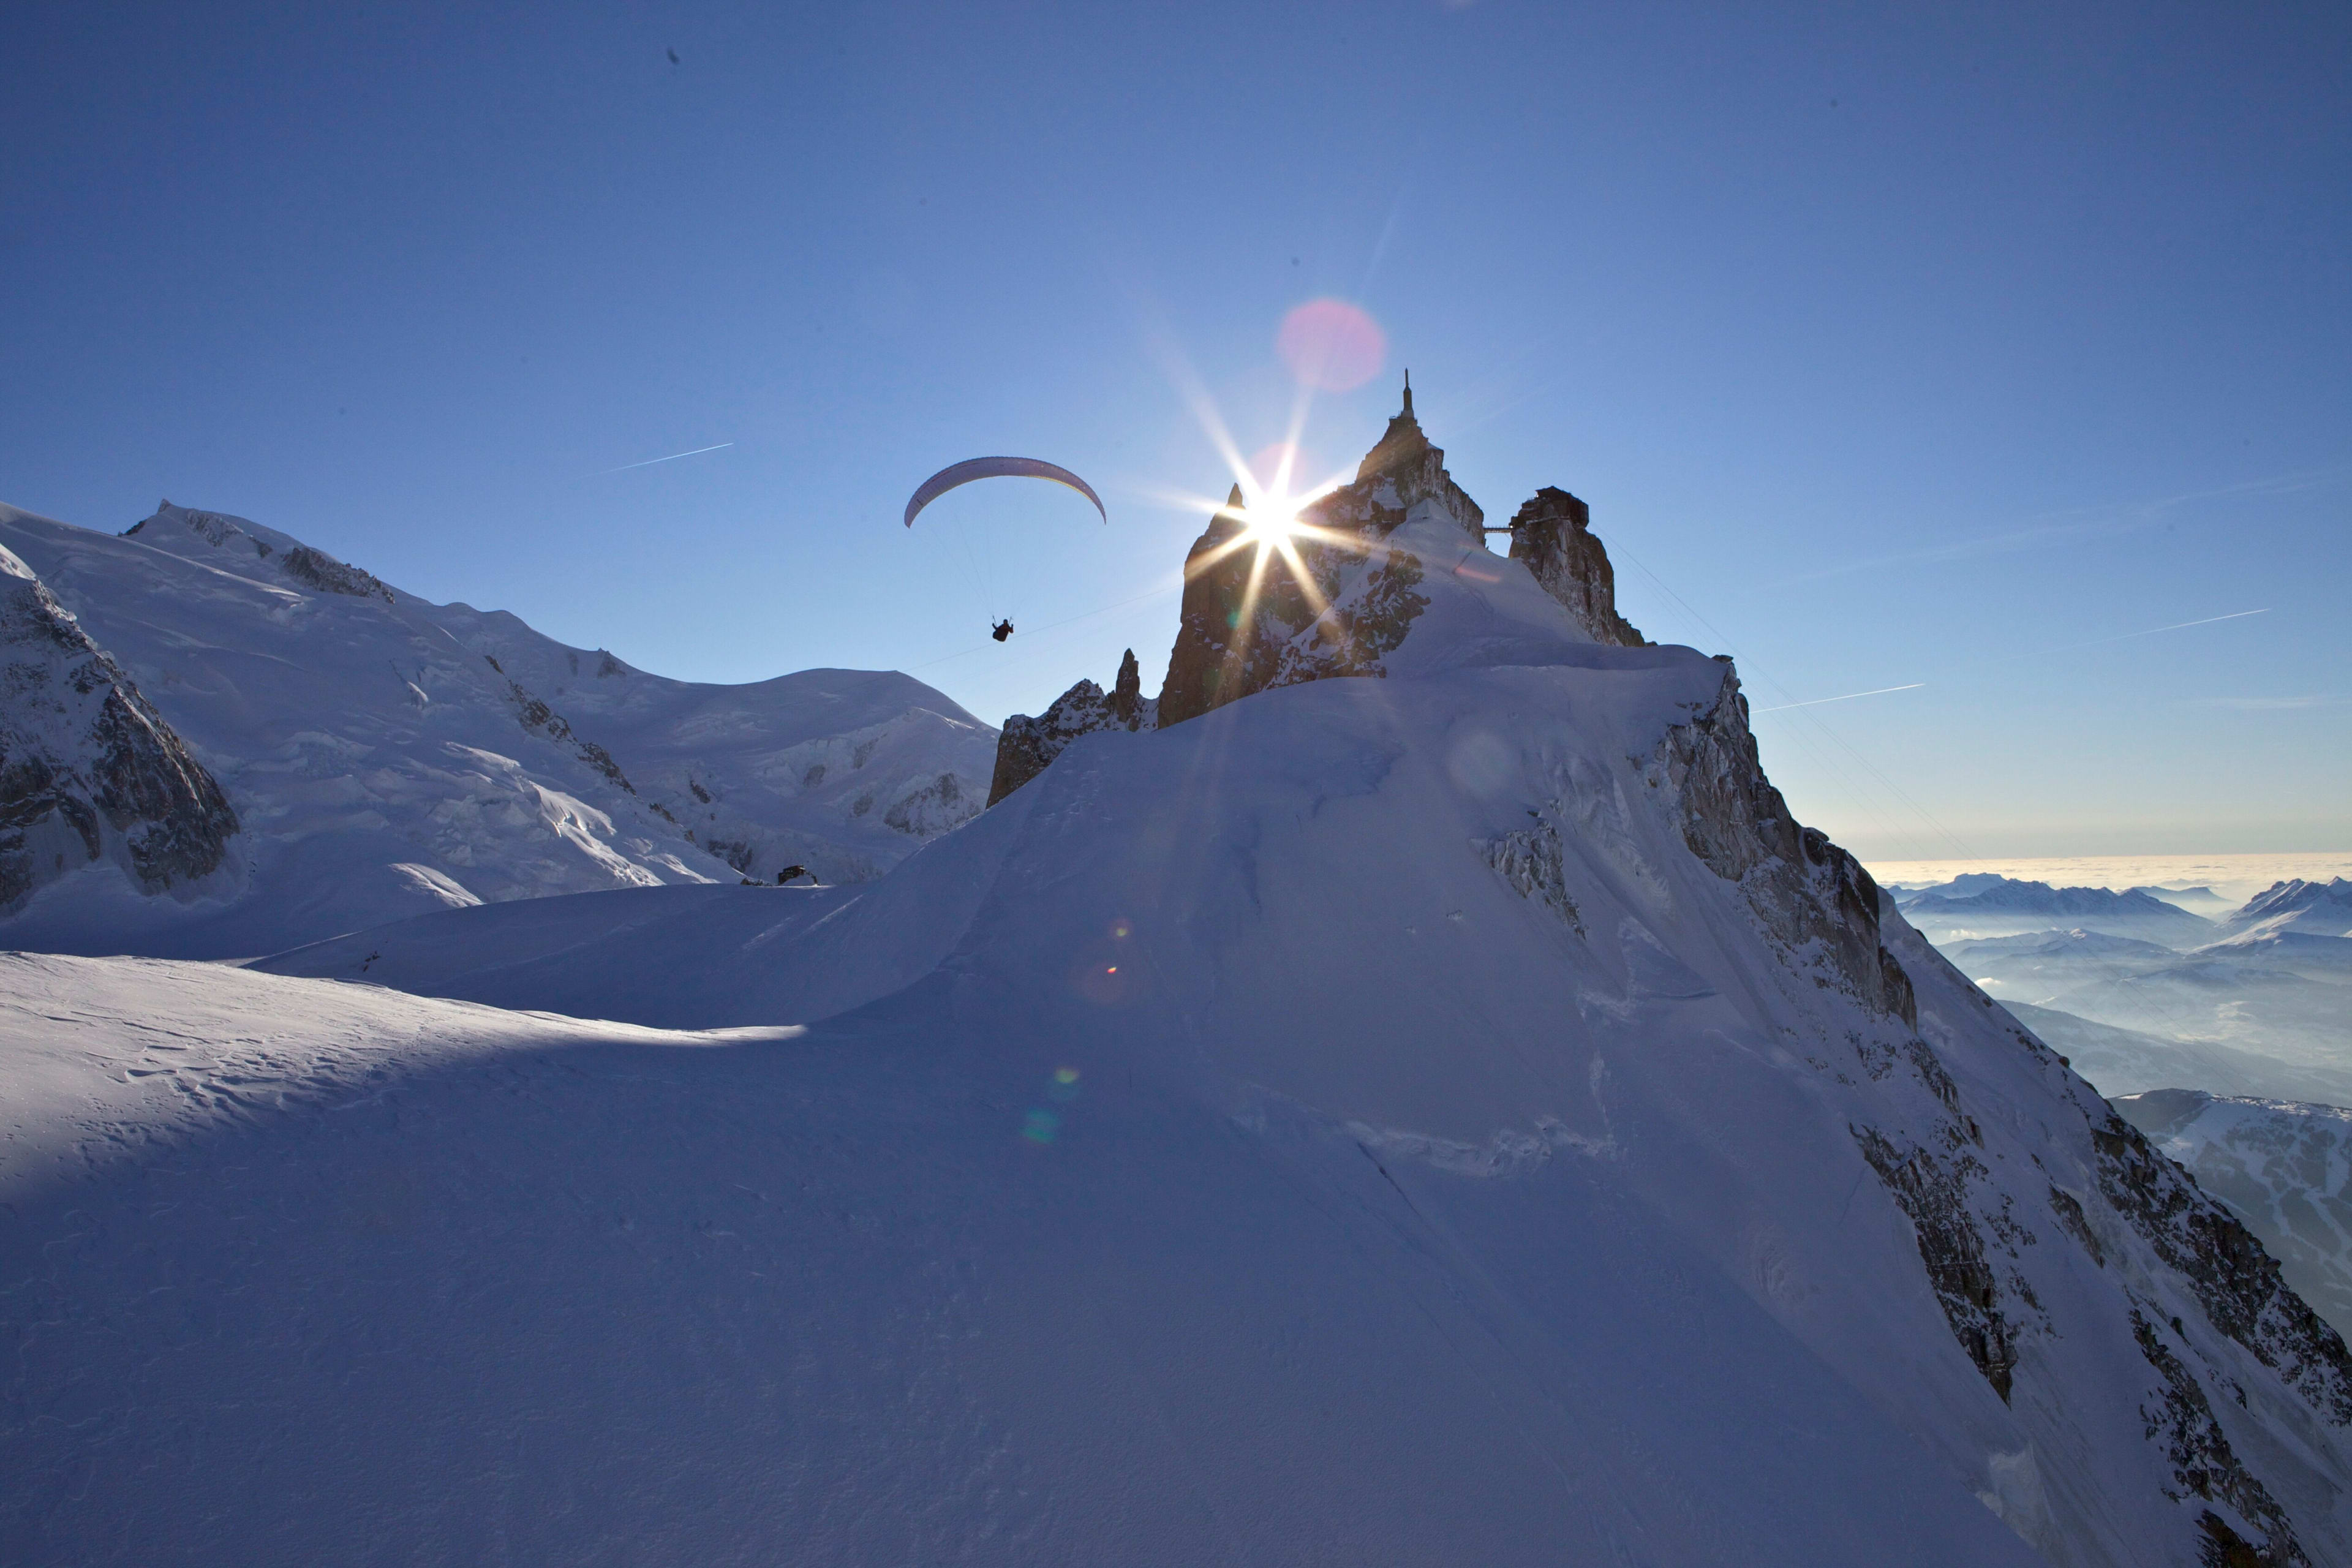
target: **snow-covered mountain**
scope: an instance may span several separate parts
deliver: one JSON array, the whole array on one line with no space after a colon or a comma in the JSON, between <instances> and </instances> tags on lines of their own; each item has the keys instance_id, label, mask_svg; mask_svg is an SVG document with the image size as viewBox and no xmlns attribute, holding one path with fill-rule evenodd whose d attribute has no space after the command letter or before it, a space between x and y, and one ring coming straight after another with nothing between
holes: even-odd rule
<instances>
[{"instance_id":1,"label":"snow-covered mountain","mask_svg":"<svg viewBox=\"0 0 2352 1568\"><path fill-rule=\"evenodd\" d=\"M2290 1285L2341 1331L2352 1332L2352 1110L2331 1105L2220 1096L2190 1090L2166 1089L2116 1099L2116 1108L2165 1153L2194 1173L2200 1186L2229 1205L2280 1261Z\"/></svg>"},{"instance_id":2,"label":"snow-covered mountain","mask_svg":"<svg viewBox=\"0 0 2352 1568\"><path fill-rule=\"evenodd\" d=\"M2290 933L2352 938L2352 880L2338 877L2325 884L2298 879L2280 882L2256 896L2221 923L2232 934Z\"/></svg>"},{"instance_id":3,"label":"snow-covered mountain","mask_svg":"<svg viewBox=\"0 0 2352 1568\"><path fill-rule=\"evenodd\" d=\"M0 927L0 941L23 948L211 956L270 951L433 909L595 889L772 877L796 862L828 882L868 879L978 809L987 788L995 733L933 689L898 674L816 669L740 688L672 681L635 669L604 651L565 647L507 614L424 602L275 531L240 519L168 505L120 537L0 508L0 545L16 552L124 670L220 786L241 823L236 874L192 901L164 899L103 866L54 881Z\"/></svg>"},{"instance_id":4,"label":"snow-covered mountain","mask_svg":"<svg viewBox=\"0 0 2352 1568\"><path fill-rule=\"evenodd\" d=\"M1391 444L1329 521L1359 530L1357 567L1327 557L1326 612L1262 624L1282 647L1263 660L1206 625L1151 726L1083 731L996 805L860 889L667 888L430 914L272 963L431 990L436 967L529 1007L593 994L599 1012L767 1026L766 1037L656 1032L210 965L15 957L0 993L9 1138L0 1141L0 1503L22 1560L265 1561L471 1559L807 1562L2178 1564L2352 1562L2352 1359L2242 1226L1918 936L1849 856L1795 823L1763 773L1732 667L1687 648L1601 640L1559 589L1469 536L1436 451Z\"/></svg>"}]
</instances>

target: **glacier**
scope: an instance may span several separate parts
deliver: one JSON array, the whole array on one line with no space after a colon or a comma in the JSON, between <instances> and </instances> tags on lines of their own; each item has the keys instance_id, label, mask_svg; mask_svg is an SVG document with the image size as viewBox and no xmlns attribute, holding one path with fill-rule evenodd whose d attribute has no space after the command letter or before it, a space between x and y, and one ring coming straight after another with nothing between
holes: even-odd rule
<instances>
[{"instance_id":1,"label":"glacier","mask_svg":"<svg viewBox=\"0 0 2352 1568\"><path fill-rule=\"evenodd\" d=\"M767 880L796 863L827 882L869 879L981 808L993 761L995 732L934 689L898 673L813 669L741 687L676 681L640 671L604 650L566 647L509 614L429 604L260 523L167 503L121 536L0 508L0 535L219 782L244 828L222 871L166 899L108 867L53 881L0 925L0 942L41 950L195 957L253 956L431 910L616 888Z\"/></svg>"}]
</instances>

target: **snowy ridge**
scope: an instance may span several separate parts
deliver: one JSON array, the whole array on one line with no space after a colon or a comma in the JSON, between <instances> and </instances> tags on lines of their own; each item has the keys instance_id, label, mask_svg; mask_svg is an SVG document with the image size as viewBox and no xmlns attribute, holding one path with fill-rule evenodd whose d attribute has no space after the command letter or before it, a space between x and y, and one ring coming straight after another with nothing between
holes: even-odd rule
<instances>
[{"instance_id":1,"label":"snowy ridge","mask_svg":"<svg viewBox=\"0 0 2352 1568\"><path fill-rule=\"evenodd\" d=\"M167 505L121 538L0 509L0 535L110 649L225 790L247 828L248 882L209 900L161 906L119 879L76 877L47 889L5 929L22 947L215 955L271 951L432 909L614 888L769 878L796 863L827 880L866 879L975 811L984 794L993 734L929 688L898 674L812 670L747 687L697 686L643 674L603 651L566 648L507 614L430 605L258 523Z\"/></svg>"}]
</instances>

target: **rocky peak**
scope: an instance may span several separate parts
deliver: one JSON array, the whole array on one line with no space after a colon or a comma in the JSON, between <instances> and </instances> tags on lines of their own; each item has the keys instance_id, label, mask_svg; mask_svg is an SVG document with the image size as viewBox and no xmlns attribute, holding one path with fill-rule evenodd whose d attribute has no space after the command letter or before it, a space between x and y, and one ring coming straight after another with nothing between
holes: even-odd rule
<instances>
[{"instance_id":1,"label":"rocky peak","mask_svg":"<svg viewBox=\"0 0 2352 1568\"><path fill-rule=\"evenodd\" d=\"M164 529L148 532L152 524L174 525L208 545L272 565L278 573L307 592L382 599L388 604L396 602L393 589L368 572L340 561L297 540L235 516L179 507L164 499L154 514L126 530L124 537L139 537L144 542L163 544L172 537Z\"/></svg>"},{"instance_id":2,"label":"rocky peak","mask_svg":"<svg viewBox=\"0 0 2352 1568\"><path fill-rule=\"evenodd\" d=\"M1464 545L1485 554L1484 510L1455 484L1416 416L1409 379L1399 411L1359 466L1357 478L1301 511L1301 530L1283 540L1259 538L1250 529L1244 489L1236 483L1188 552L1179 628L1156 707L1157 726L1164 729L1257 691L1331 677L1383 677L1385 662L1430 604L1421 552L1442 553L1441 571L1462 563ZM1515 523L1513 552L1596 641L1640 647L1644 639L1615 613L1612 571L1582 502L1557 489L1541 491ZM1039 724L1074 721L1081 706L1139 701L1080 682L1043 717L1010 719L1000 744L1000 785L991 799L1001 798L1043 766Z\"/></svg>"},{"instance_id":3,"label":"rocky peak","mask_svg":"<svg viewBox=\"0 0 2352 1568\"><path fill-rule=\"evenodd\" d=\"M1409 379L1400 412L1391 419L1382 437L1360 461L1356 480L1322 500L1302 514L1307 521L1327 530L1352 531L1378 539L1392 531L1421 506L1428 505L1460 527L1469 541L1484 548L1483 510L1454 481L1444 467L1444 451L1430 443L1414 413Z\"/></svg>"},{"instance_id":4,"label":"rocky peak","mask_svg":"<svg viewBox=\"0 0 2352 1568\"><path fill-rule=\"evenodd\" d=\"M1386 472L1415 472L1433 449L1414 414L1408 372L1400 412L1391 418L1381 438L1360 463L1357 479L1360 482Z\"/></svg>"},{"instance_id":5,"label":"rocky peak","mask_svg":"<svg viewBox=\"0 0 2352 1568\"><path fill-rule=\"evenodd\" d=\"M1545 487L1521 507L1510 521L1510 557L1524 563L1540 585L1566 606L1595 641L1626 647L1643 646L1646 639L1615 611L1612 568L1601 542L1590 531L1590 509L1583 500L1556 487Z\"/></svg>"},{"instance_id":6,"label":"rocky peak","mask_svg":"<svg viewBox=\"0 0 2352 1568\"><path fill-rule=\"evenodd\" d=\"M1278 546L1248 540L1238 485L1188 554L1180 628L1158 705L1163 727L1260 690L1332 676L1381 676L1383 658L1397 647L1427 603L1420 558L1389 541L1410 518L1433 518L1483 549L1483 512L1444 469L1443 450L1430 444L1413 411L1408 384L1401 410L1360 465L1358 479L1301 511L1306 531ZM1260 557L1276 550L1281 558L1261 563Z\"/></svg>"},{"instance_id":7,"label":"rocky peak","mask_svg":"<svg viewBox=\"0 0 2352 1568\"><path fill-rule=\"evenodd\" d=\"M1156 727L1156 703L1148 703L1140 695L1139 666L1131 648L1125 651L1109 700L1111 710L1128 731ZM1154 723L1143 722L1147 711L1150 712Z\"/></svg>"},{"instance_id":8,"label":"rocky peak","mask_svg":"<svg viewBox=\"0 0 2352 1568\"><path fill-rule=\"evenodd\" d=\"M1141 698L1139 665L1131 649L1126 650L1111 692L1108 693L1091 680L1080 679L1038 716L1014 715L1007 720L1000 735L997 758L987 805L994 805L1041 773L1082 734L1118 729L1131 732L1154 729L1158 723L1158 702Z\"/></svg>"},{"instance_id":9,"label":"rocky peak","mask_svg":"<svg viewBox=\"0 0 2352 1568\"><path fill-rule=\"evenodd\" d=\"M16 555L0 548L0 910L14 911L39 888L105 856L114 859L142 891L152 894L206 877L221 867L239 824L221 788L126 676Z\"/></svg>"}]
</instances>

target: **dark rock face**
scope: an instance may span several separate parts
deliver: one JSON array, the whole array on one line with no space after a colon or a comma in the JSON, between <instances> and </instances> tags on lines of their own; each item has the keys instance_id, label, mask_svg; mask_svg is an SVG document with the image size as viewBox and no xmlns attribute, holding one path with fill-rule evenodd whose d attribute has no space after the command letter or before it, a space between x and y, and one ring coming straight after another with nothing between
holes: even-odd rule
<instances>
[{"instance_id":1,"label":"dark rock face","mask_svg":"<svg viewBox=\"0 0 2352 1568\"><path fill-rule=\"evenodd\" d=\"M633 795L638 793L606 749L576 734L567 721L541 700L510 678L507 678L509 700L513 704L523 730L571 747L583 760L623 791ZM485 662L504 679L505 671L494 657L484 655ZM675 817L665 808L656 804L650 807L674 823Z\"/></svg>"},{"instance_id":2,"label":"dark rock face","mask_svg":"<svg viewBox=\"0 0 2352 1568\"><path fill-rule=\"evenodd\" d=\"M1523 505L1511 520L1510 557L1525 564L1539 584L1561 603L1597 642L1637 647L1647 640L1617 613L1614 604L1613 571L1601 541L1590 531L1590 510L1584 501L1561 489L1547 486Z\"/></svg>"},{"instance_id":3,"label":"dark rock face","mask_svg":"<svg viewBox=\"0 0 2352 1568\"><path fill-rule=\"evenodd\" d=\"M285 574L306 586L320 591L354 596L381 596L387 604L394 601L390 587L362 569L341 563L309 546L299 546L284 553L278 563Z\"/></svg>"},{"instance_id":4,"label":"dark rock face","mask_svg":"<svg viewBox=\"0 0 2352 1568\"><path fill-rule=\"evenodd\" d=\"M0 550L0 910L15 910L39 887L111 851L144 892L156 893L217 870L240 824L219 786L121 671L14 554Z\"/></svg>"},{"instance_id":5,"label":"dark rock face","mask_svg":"<svg viewBox=\"0 0 2352 1568\"><path fill-rule=\"evenodd\" d=\"M1944 1158L1923 1147L1901 1152L1876 1129L1858 1128L1853 1132L1864 1155L1913 1225L1929 1283L1959 1343L2005 1404L2010 1401L2018 1355L2014 1330L2005 1315L1996 1276L1970 1206L1969 1182L1985 1174L1982 1164L1963 1146Z\"/></svg>"},{"instance_id":6,"label":"dark rock face","mask_svg":"<svg viewBox=\"0 0 2352 1568\"><path fill-rule=\"evenodd\" d=\"M1713 710L1670 731L1652 764L1680 798L1683 837L1693 852L1719 876L1740 885L1759 920L1792 953L1818 941L1824 980L1916 1027L1916 1007L1911 981L1880 940L1881 894L1866 868L1816 829L1801 828L1761 767L1736 675L1727 663L1722 690Z\"/></svg>"},{"instance_id":7,"label":"dark rock face","mask_svg":"<svg viewBox=\"0 0 2352 1568\"><path fill-rule=\"evenodd\" d=\"M2213 1414L2208 1394L2156 1327L2137 1309L2129 1315L2137 1344L2162 1381L2152 1407L2141 1406L2150 1438L2160 1441L2182 1492L2227 1505L2259 1532L2264 1544L2256 1548L2210 1508L2200 1514L2200 1558L2207 1563L2276 1568L2310 1561L2293 1534L2285 1515L2263 1482L2245 1468Z\"/></svg>"},{"instance_id":8,"label":"dark rock face","mask_svg":"<svg viewBox=\"0 0 2352 1568\"><path fill-rule=\"evenodd\" d=\"M1403 408L1360 466L1358 478L1300 513L1310 532L1292 536L1295 570L1279 550L1250 541L1238 485L1188 555L1180 628L1159 704L1162 725L1177 723L1254 692L1318 679L1385 674L1381 660L1399 645L1429 600L1417 590L1423 570L1417 557L1385 542L1416 507L1426 504L1461 528L1466 542L1483 546L1483 512L1444 470L1443 450L1431 446L1412 413L1409 388Z\"/></svg>"},{"instance_id":9,"label":"dark rock face","mask_svg":"<svg viewBox=\"0 0 2352 1568\"><path fill-rule=\"evenodd\" d=\"M884 813L884 824L895 831L921 837L940 831L940 820L951 822L961 817L965 795L961 783L953 773L941 773L929 784L899 799Z\"/></svg>"},{"instance_id":10,"label":"dark rock face","mask_svg":"<svg viewBox=\"0 0 2352 1568\"><path fill-rule=\"evenodd\" d=\"M2168 1089L2109 1098L2113 1110L2141 1131L2155 1147L2184 1167L2200 1189L2226 1205L2280 1264L2284 1281L2340 1333L2352 1330L2352 1193L2338 1174L2352 1146L2352 1114L2332 1105L2225 1097L2194 1089Z\"/></svg>"},{"instance_id":11,"label":"dark rock face","mask_svg":"<svg viewBox=\"0 0 2352 1568\"><path fill-rule=\"evenodd\" d=\"M2112 1113L2105 1127L2094 1130L2101 1188L2107 1199L2167 1263L2188 1279L2212 1325L2242 1345L2336 1426L2352 1425L2352 1358L2341 1336L2284 1283L2280 1264L2225 1206L2202 1192L2179 1166L2153 1148L2137 1127Z\"/></svg>"},{"instance_id":12,"label":"dark rock face","mask_svg":"<svg viewBox=\"0 0 2352 1568\"><path fill-rule=\"evenodd\" d=\"M1044 771L1073 742L1084 734L1105 730L1146 731L1158 727L1159 703L1141 698L1138 661L1130 648L1125 654L1112 690L1108 695L1091 680L1079 680L1039 716L1015 715L1008 719L1002 731L987 806L995 805Z\"/></svg>"}]
</instances>

